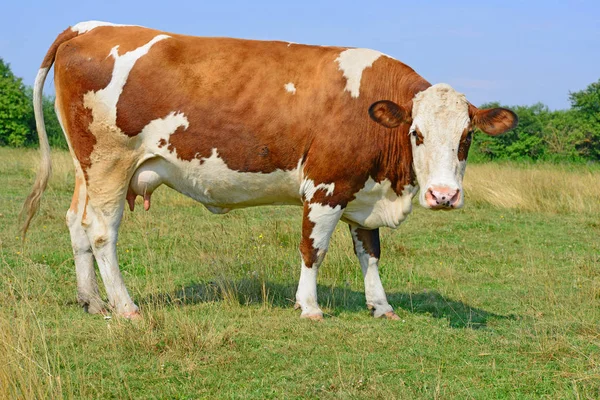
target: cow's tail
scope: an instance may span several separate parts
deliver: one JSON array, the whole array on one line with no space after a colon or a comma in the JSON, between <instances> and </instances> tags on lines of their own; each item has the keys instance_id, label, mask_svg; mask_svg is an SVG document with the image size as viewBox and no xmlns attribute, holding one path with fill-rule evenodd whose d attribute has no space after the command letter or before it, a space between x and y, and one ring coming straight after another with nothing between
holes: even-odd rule
<instances>
[{"instance_id":1,"label":"cow's tail","mask_svg":"<svg viewBox=\"0 0 600 400\"><path fill-rule=\"evenodd\" d=\"M22 234L24 238L31 221L38 209L40 204L41 197L47 186L51 173L51 167L50 148L44 122L43 107L43 86L49 71L54 62L57 50L60 45L78 35L78 33L73 31L69 28L58 36L48 51L42 63L35 80L33 91L33 99L34 113L39 141L41 159L40 164L32 190L25 201L19 217L22 222Z\"/></svg>"}]
</instances>

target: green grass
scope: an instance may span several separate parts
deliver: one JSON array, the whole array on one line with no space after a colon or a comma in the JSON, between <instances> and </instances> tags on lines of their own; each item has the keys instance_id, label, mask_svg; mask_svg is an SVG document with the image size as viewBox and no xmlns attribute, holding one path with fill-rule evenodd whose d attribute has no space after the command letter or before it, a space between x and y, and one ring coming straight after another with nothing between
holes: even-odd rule
<instances>
[{"instance_id":1,"label":"green grass","mask_svg":"<svg viewBox=\"0 0 600 400\"><path fill-rule=\"evenodd\" d=\"M381 279L401 321L374 320L366 310L362 278L347 228L340 223L319 276L319 299L327 318L320 323L302 320L292 306L299 272L300 207L276 207L241 210L222 216L212 215L198 204L163 187L155 193L150 213L138 205L134 213L126 212L118 244L122 270L133 297L140 305L144 319L137 322L84 314L75 301L76 286L69 236L64 220L74 183L68 154L54 153L55 174L23 246L15 220L35 175L35 152L0 148L0 398L445 398L600 398L600 222L597 214L581 212L534 212L491 205L482 200L470 201L468 192L466 208L453 212L431 212L418 208L398 230L382 230Z\"/></svg>"}]
</instances>

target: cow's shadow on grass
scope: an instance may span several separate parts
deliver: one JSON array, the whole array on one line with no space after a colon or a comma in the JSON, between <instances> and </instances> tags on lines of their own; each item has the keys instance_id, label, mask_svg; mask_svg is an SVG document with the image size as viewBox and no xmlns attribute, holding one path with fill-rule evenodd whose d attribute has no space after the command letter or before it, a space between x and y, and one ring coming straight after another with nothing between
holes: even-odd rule
<instances>
[{"instance_id":1,"label":"cow's shadow on grass","mask_svg":"<svg viewBox=\"0 0 600 400\"><path fill-rule=\"evenodd\" d=\"M284 308L293 307L296 289L296 285L284 285L256 279L245 279L238 281L223 280L201 283L193 283L169 293L165 293L149 296L141 300L141 304L151 304L159 306L178 306L210 302L229 301L243 305L264 304L274 307ZM436 291L423 291L418 293L396 292L388 292L388 301L397 310L402 309L408 312L418 314L426 314L432 317L447 320L450 327L476 329L485 328L489 319L518 319L513 315L500 315L470 306L460 301L456 301L445 297ZM336 316L345 312L367 312L364 292L354 291L347 287L330 286L318 285L318 297L320 306L330 309L330 315Z\"/></svg>"}]
</instances>

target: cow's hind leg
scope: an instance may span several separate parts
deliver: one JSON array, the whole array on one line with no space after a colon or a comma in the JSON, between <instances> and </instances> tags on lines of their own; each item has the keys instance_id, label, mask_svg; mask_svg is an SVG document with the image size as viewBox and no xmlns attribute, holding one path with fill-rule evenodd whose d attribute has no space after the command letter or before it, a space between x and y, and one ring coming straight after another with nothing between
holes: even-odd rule
<instances>
[{"instance_id":1,"label":"cow's hind leg","mask_svg":"<svg viewBox=\"0 0 600 400\"><path fill-rule=\"evenodd\" d=\"M92 248L106 291L110 306L116 314L128 318L139 318L138 308L131 299L126 287L118 265L117 248L118 231L123 213L128 182L127 169L115 167L109 164L114 173L109 178L96 181L88 178L87 203L83 220L83 225ZM108 173L101 172L98 176L109 177Z\"/></svg>"},{"instance_id":2,"label":"cow's hind leg","mask_svg":"<svg viewBox=\"0 0 600 400\"><path fill-rule=\"evenodd\" d=\"M384 317L390 319L399 319L388 302L379 274L378 268L378 264L380 256L380 249L379 230L366 230L350 224L350 229L353 240L355 253L359 260L363 274L365 287L365 293L367 306L375 317Z\"/></svg>"},{"instance_id":3,"label":"cow's hind leg","mask_svg":"<svg viewBox=\"0 0 600 400\"><path fill-rule=\"evenodd\" d=\"M76 271L77 285L77 299L79 303L85 311L93 314L105 312L105 306L100 296L94 266L94 261L91 244L82 225L82 220L87 196L85 182L83 176L77 175L76 180L74 193L71 205L67 213L66 220L70 233Z\"/></svg>"}]
</instances>

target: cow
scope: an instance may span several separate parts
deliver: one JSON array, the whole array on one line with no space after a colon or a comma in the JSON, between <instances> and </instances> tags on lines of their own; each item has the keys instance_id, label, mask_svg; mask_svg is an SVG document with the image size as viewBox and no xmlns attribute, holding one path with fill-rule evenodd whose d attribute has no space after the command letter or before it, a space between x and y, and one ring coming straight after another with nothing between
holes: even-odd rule
<instances>
[{"instance_id":1,"label":"cow","mask_svg":"<svg viewBox=\"0 0 600 400\"><path fill-rule=\"evenodd\" d=\"M317 272L325 256L333 231L340 220L348 224L364 278L366 303L374 317L399 319L386 297L378 271L380 255L379 227L397 228L411 211L412 198L418 194L419 205L433 210L461 208L465 199L462 184L471 139L475 128L494 136L515 128L518 116L506 108L478 109L448 84L430 84L410 67L387 55L371 49L305 45L283 42L185 36L132 25L90 21L76 24L62 32L51 45L40 67L34 85L34 107L42 161L31 193L23 205L24 233L37 209L51 173L50 153L41 105L43 84L53 64L56 96L55 110L66 137L76 170L74 195L66 216L74 254L78 301L90 314L107 311L99 293L94 267L94 258L105 286L110 310L121 317L139 318L139 310L127 290L118 265L116 246L118 230L126 202L133 212L137 195L143 197L144 209L150 209L152 192L163 184L202 203L211 212L220 214L244 207L275 204L303 206L300 246L301 268L295 303L302 317L317 320L324 318L317 301Z\"/></svg>"}]
</instances>

